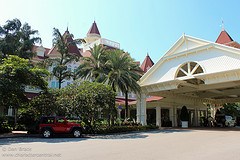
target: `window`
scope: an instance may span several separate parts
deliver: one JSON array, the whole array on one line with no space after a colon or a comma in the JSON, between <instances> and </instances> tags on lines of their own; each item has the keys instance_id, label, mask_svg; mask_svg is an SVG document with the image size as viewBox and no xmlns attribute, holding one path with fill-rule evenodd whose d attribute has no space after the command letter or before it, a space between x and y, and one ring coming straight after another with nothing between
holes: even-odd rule
<instances>
[{"instance_id":1,"label":"window","mask_svg":"<svg viewBox=\"0 0 240 160\"><path fill-rule=\"evenodd\" d=\"M65 119L63 118L57 118L56 123L64 123L65 121Z\"/></svg>"},{"instance_id":2,"label":"window","mask_svg":"<svg viewBox=\"0 0 240 160\"><path fill-rule=\"evenodd\" d=\"M188 62L184 64L180 66L180 67L177 71L176 78L180 77L191 76L197 74L204 73L202 67L198 64L195 62Z\"/></svg>"},{"instance_id":3,"label":"window","mask_svg":"<svg viewBox=\"0 0 240 160\"><path fill-rule=\"evenodd\" d=\"M74 72L76 72L77 71L77 67L75 66L74 68Z\"/></svg>"},{"instance_id":4,"label":"window","mask_svg":"<svg viewBox=\"0 0 240 160\"><path fill-rule=\"evenodd\" d=\"M55 81L52 81L51 84L51 88L55 88Z\"/></svg>"},{"instance_id":5,"label":"window","mask_svg":"<svg viewBox=\"0 0 240 160\"><path fill-rule=\"evenodd\" d=\"M54 118L52 117L44 117L43 119L42 117L41 123L44 124L53 124L54 122Z\"/></svg>"},{"instance_id":6,"label":"window","mask_svg":"<svg viewBox=\"0 0 240 160\"><path fill-rule=\"evenodd\" d=\"M59 86L59 82L56 82L55 88L58 88Z\"/></svg>"},{"instance_id":7,"label":"window","mask_svg":"<svg viewBox=\"0 0 240 160\"><path fill-rule=\"evenodd\" d=\"M71 65L68 65L67 70L71 72Z\"/></svg>"}]
</instances>

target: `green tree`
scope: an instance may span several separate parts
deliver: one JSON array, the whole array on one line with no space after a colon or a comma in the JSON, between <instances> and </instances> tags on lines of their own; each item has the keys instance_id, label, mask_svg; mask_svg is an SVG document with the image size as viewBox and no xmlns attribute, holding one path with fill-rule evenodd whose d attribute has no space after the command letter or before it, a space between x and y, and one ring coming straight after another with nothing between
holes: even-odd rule
<instances>
[{"instance_id":1,"label":"green tree","mask_svg":"<svg viewBox=\"0 0 240 160\"><path fill-rule=\"evenodd\" d=\"M49 74L47 70L34 67L29 61L29 60L21 58L17 56L11 55L9 55L8 58L4 58L2 63L0 65L0 106L7 107L12 106L15 108L19 107L23 103L28 101L28 100L24 92L27 85L38 87L43 90L47 90L47 83L44 78L45 77Z\"/></svg>"},{"instance_id":2,"label":"green tree","mask_svg":"<svg viewBox=\"0 0 240 160\"><path fill-rule=\"evenodd\" d=\"M128 109L129 111L128 102L128 94L129 92L140 93L140 87L138 83L137 82L141 76L143 72L137 63L132 59L128 53L124 52L121 50L109 50L107 54L107 77L106 82L110 85L111 85L114 90L121 91L125 94L125 102L126 114L126 118L129 118Z\"/></svg>"},{"instance_id":3,"label":"green tree","mask_svg":"<svg viewBox=\"0 0 240 160\"><path fill-rule=\"evenodd\" d=\"M226 115L230 115L234 117L236 117L240 116L240 108L239 103L228 103L224 104L220 111Z\"/></svg>"},{"instance_id":4,"label":"green tree","mask_svg":"<svg viewBox=\"0 0 240 160\"><path fill-rule=\"evenodd\" d=\"M100 45L94 45L94 47L90 49L91 55L90 57L82 57L82 62L78 68L78 74L80 78L90 80L97 82L103 82L106 77L105 70L106 72L106 52L105 48Z\"/></svg>"},{"instance_id":5,"label":"green tree","mask_svg":"<svg viewBox=\"0 0 240 160\"><path fill-rule=\"evenodd\" d=\"M93 81L102 82L108 84L112 87L115 92L118 91L122 91L125 95L126 118L128 118L129 117L128 112L129 109L128 104L128 93L131 92L139 93L140 91L140 87L137 82L141 76L143 72L137 63L131 58L129 54L121 50L115 50L109 49L111 50L105 50L102 46L98 45L100 46L94 46L91 50L92 55L93 56L85 58L84 56L82 63L78 69L80 76L80 77L84 77L88 79L92 79Z\"/></svg>"},{"instance_id":6,"label":"green tree","mask_svg":"<svg viewBox=\"0 0 240 160\"><path fill-rule=\"evenodd\" d=\"M90 82L86 81L82 83L81 84L77 83L68 86L62 89L61 88L62 92L58 98L57 102L58 102L59 106L66 107L66 114L68 114L68 116L80 116L87 126L95 128L98 122L103 118L107 118L110 125L110 120L114 118L116 116L115 99L115 93L110 86L95 82Z\"/></svg>"},{"instance_id":7,"label":"green tree","mask_svg":"<svg viewBox=\"0 0 240 160\"><path fill-rule=\"evenodd\" d=\"M58 106L56 102L57 96L57 92L56 92L53 90L45 92L40 93L38 96L37 96L31 99L30 103L29 104L29 108L31 108L37 112L37 117L44 116L49 116L54 114L55 112L58 116Z\"/></svg>"},{"instance_id":8,"label":"green tree","mask_svg":"<svg viewBox=\"0 0 240 160\"><path fill-rule=\"evenodd\" d=\"M84 42L85 41L81 39L73 40L73 35L71 35L67 30L63 36L58 29L54 28L53 30L53 34L54 38L53 41L53 45L57 51L60 55L59 57L52 59L47 60L51 63L49 63L50 66L54 66L52 72L52 76L54 76L58 79L59 85L59 90L61 87L61 85L64 81L64 79L70 79L72 76L72 71L69 71L67 68L67 64L68 64L74 61L78 61L80 55L78 55L74 53L70 53L70 48L77 44Z\"/></svg>"},{"instance_id":9,"label":"green tree","mask_svg":"<svg viewBox=\"0 0 240 160\"><path fill-rule=\"evenodd\" d=\"M16 55L22 58L30 59L31 58L36 54L32 52L32 48L35 43L41 43L41 38L34 36L38 34L38 31L36 30L31 29L31 26L27 23L22 24L19 19L14 19L12 20L8 20L5 25L1 26L0 27L0 59L5 58L9 55Z\"/></svg>"}]
</instances>

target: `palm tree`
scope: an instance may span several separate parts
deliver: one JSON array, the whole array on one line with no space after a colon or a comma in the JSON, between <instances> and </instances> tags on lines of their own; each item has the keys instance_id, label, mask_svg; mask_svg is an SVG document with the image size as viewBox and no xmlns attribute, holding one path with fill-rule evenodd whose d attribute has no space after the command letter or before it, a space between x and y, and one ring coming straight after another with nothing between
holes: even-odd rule
<instances>
[{"instance_id":1,"label":"palm tree","mask_svg":"<svg viewBox=\"0 0 240 160\"><path fill-rule=\"evenodd\" d=\"M58 29L54 28L53 35L54 36L53 43L54 47L60 55L61 56L53 59L50 59L50 63L49 64L50 66L54 65L56 67L53 67L52 76L54 76L58 79L59 89L61 88L61 84L63 83L64 79L68 79L71 78L72 74L72 72L67 69L67 64L68 64L74 61L78 61L80 56L75 53L70 53L70 48L75 45L83 42L85 41L81 39L73 40L73 35L71 35L68 31L68 30L62 35Z\"/></svg>"},{"instance_id":2,"label":"palm tree","mask_svg":"<svg viewBox=\"0 0 240 160\"><path fill-rule=\"evenodd\" d=\"M119 90L117 91L122 91L125 95L126 118L129 118L128 107L128 93L131 92L139 93L140 91L140 87L138 83L137 82L141 76L143 72L137 63L132 59L128 53L124 52L121 50L109 50L107 56L107 63L106 63L108 71L105 73L107 73L107 77L106 82L110 85L111 85L114 91Z\"/></svg>"},{"instance_id":3,"label":"palm tree","mask_svg":"<svg viewBox=\"0 0 240 160\"><path fill-rule=\"evenodd\" d=\"M80 66L79 65L77 73L79 76L79 78L85 79L97 82L103 82L105 78L105 73L104 73L106 69L105 62L106 64L106 55L105 48L99 45L94 45L94 47L90 49L91 55L90 57L82 57L82 62Z\"/></svg>"},{"instance_id":4,"label":"palm tree","mask_svg":"<svg viewBox=\"0 0 240 160\"><path fill-rule=\"evenodd\" d=\"M128 93L133 92L137 93L140 92L140 87L137 82L141 76L143 72L140 68L138 64L131 58L129 54L121 50L107 50L103 47L99 45L97 47L96 45L91 49L92 57L83 57L82 62L78 69L78 74L80 78L91 80L96 82L100 82L105 83L111 86L115 92L118 91L122 91L125 95L125 100L126 112L128 113ZM130 117L127 113L125 118Z\"/></svg>"},{"instance_id":5,"label":"palm tree","mask_svg":"<svg viewBox=\"0 0 240 160\"><path fill-rule=\"evenodd\" d=\"M41 43L41 38L35 36L39 33L38 32L37 30L33 30L29 24L27 23L22 24L20 20L18 19L14 19L12 20L8 20L5 25L1 26L0 27L0 59L5 58L9 55L16 55L22 58L28 59L32 59L31 58L36 55L32 52L32 48L35 43Z\"/></svg>"}]
</instances>

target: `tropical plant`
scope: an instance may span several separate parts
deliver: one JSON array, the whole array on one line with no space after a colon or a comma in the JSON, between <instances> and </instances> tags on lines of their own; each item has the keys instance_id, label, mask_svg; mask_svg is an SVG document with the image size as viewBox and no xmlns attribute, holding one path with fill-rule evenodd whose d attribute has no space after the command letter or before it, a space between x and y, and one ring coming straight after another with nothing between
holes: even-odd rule
<instances>
[{"instance_id":1,"label":"tropical plant","mask_svg":"<svg viewBox=\"0 0 240 160\"><path fill-rule=\"evenodd\" d=\"M94 47L90 49L91 55L90 57L82 57L82 62L78 68L78 73L79 77L83 79L90 80L97 82L103 82L105 77L106 77L105 72L106 65L105 67L106 59L106 52L105 48L100 45L94 45Z\"/></svg>"},{"instance_id":2,"label":"tropical plant","mask_svg":"<svg viewBox=\"0 0 240 160\"><path fill-rule=\"evenodd\" d=\"M0 59L5 58L9 55L16 55L22 58L24 58L28 59L32 58L35 54L36 53L32 52L32 48L35 43L41 43L41 39L39 37L35 37L35 35L39 33L38 32L37 30L32 30L30 26L26 23L22 24L19 19L15 19L11 20L8 20L5 25L1 26L0 27Z\"/></svg>"},{"instance_id":3,"label":"tropical plant","mask_svg":"<svg viewBox=\"0 0 240 160\"><path fill-rule=\"evenodd\" d=\"M110 49L106 50L105 48L100 45L96 46L96 45L91 49L92 57L83 57L82 64L79 66L78 71L79 77L94 81L100 82L108 84L112 87L114 91L122 91L125 95L125 104L127 113L128 113L128 93L133 92L137 93L140 92L140 87L137 82L141 76L143 72L140 68L138 64L131 58L129 54L121 50L115 49ZM126 116L126 118L130 116L127 114Z\"/></svg>"},{"instance_id":4,"label":"tropical plant","mask_svg":"<svg viewBox=\"0 0 240 160\"><path fill-rule=\"evenodd\" d=\"M183 106L181 110L180 116L180 120L183 121L189 121L189 114L188 110L186 106Z\"/></svg>"},{"instance_id":5,"label":"tropical plant","mask_svg":"<svg viewBox=\"0 0 240 160\"><path fill-rule=\"evenodd\" d=\"M60 90L62 90L62 91L60 95L57 99L57 104L58 102L59 107L66 108L65 110L66 115L64 116L76 116L81 118L86 125L92 128L95 128L98 122L103 119L107 119L109 123L109 125L112 118L113 120L116 116L115 99L115 94L111 87L100 83L94 82L90 82L86 81L80 84L76 83L68 86Z\"/></svg>"},{"instance_id":6,"label":"tropical plant","mask_svg":"<svg viewBox=\"0 0 240 160\"><path fill-rule=\"evenodd\" d=\"M140 87L138 83L137 82L141 76L143 72L137 63L132 59L128 53L124 52L121 50L109 50L107 54L107 61L106 66L107 72L106 70L107 77L106 82L112 87L114 91L122 91L125 95L125 100L126 113L127 118L129 118L128 109L129 111L128 104L128 94L129 92L140 93Z\"/></svg>"},{"instance_id":7,"label":"tropical plant","mask_svg":"<svg viewBox=\"0 0 240 160\"><path fill-rule=\"evenodd\" d=\"M54 28L53 31L53 37L54 35L53 41L53 45L56 50L59 54L60 55L56 58L49 59L46 61L49 61L49 66L53 66L52 72L52 76L54 76L57 78L59 86L58 85L59 89L61 88L61 84L63 83L65 79L70 79L72 76L72 71L68 70L67 65L68 64L74 61L78 61L80 56L75 53L71 53L70 50L70 48L77 44L84 42L84 40L83 39L79 39L73 40L73 35L71 34L67 31L62 35L58 29Z\"/></svg>"},{"instance_id":8,"label":"tropical plant","mask_svg":"<svg viewBox=\"0 0 240 160\"><path fill-rule=\"evenodd\" d=\"M28 101L28 100L25 94L25 88L27 85L37 87L43 90L47 90L47 83L44 78L44 77L48 76L48 71L44 69L40 69L30 64L29 60L21 58L17 56L11 55L9 55L8 58L4 58L2 64L0 64L0 106L7 107L12 106L15 108L14 109L19 107L24 103Z\"/></svg>"},{"instance_id":9,"label":"tropical plant","mask_svg":"<svg viewBox=\"0 0 240 160\"><path fill-rule=\"evenodd\" d=\"M230 115L234 117L239 117L240 115L240 108L239 103L227 103L223 105L223 108L221 108L221 112L225 114L226 115Z\"/></svg>"}]
</instances>

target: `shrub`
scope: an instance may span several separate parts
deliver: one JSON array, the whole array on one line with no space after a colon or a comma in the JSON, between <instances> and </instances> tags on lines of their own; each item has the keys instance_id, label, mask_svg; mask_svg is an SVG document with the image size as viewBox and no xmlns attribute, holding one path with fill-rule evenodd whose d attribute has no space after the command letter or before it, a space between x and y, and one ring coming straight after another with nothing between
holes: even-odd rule
<instances>
[{"instance_id":1,"label":"shrub","mask_svg":"<svg viewBox=\"0 0 240 160\"><path fill-rule=\"evenodd\" d=\"M26 110L21 113L20 113L19 117L18 124L19 129L24 129L28 131L30 133L37 133L39 118L39 117L34 109L30 108L31 109Z\"/></svg>"},{"instance_id":2,"label":"shrub","mask_svg":"<svg viewBox=\"0 0 240 160\"><path fill-rule=\"evenodd\" d=\"M8 122L9 122L7 117L0 117L0 133L6 133L11 132L13 128Z\"/></svg>"},{"instance_id":3,"label":"shrub","mask_svg":"<svg viewBox=\"0 0 240 160\"><path fill-rule=\"evenodd\" d=\"M183 106L181 110L180 119L182 121L189 121L189 114L186 106Z\"/></svg>"},{"instance_id":4,"label":"shrub","mask_svg":"<svg viewBox=\"0 0 240 160\"><path fill-rule=\"evenodd\" d=\"M156 129L159 127L151 125L144 126L140 126L134 125L136 126L117 126L105 127L107 128L102 127L95 131L97 132L94 133L99 134L104 134L119 133L127 132L138 131L143 131L147 130Z\"/></svg>"}]
</instances>

